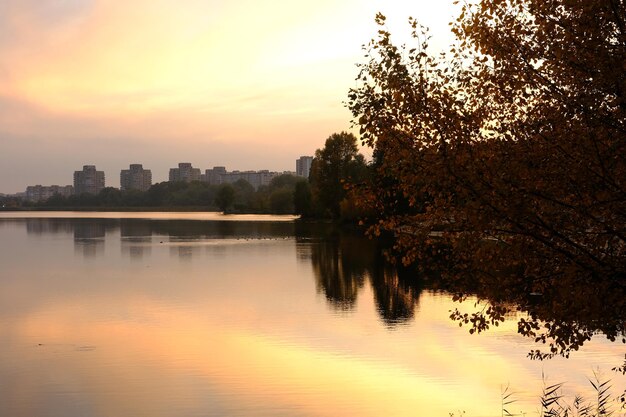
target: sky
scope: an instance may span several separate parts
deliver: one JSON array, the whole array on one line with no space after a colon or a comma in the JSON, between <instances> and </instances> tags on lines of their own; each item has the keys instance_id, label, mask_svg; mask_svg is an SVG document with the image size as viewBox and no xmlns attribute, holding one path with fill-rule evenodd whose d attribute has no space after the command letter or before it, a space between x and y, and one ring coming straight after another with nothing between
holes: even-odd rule
<instances>
[{"instance_id":1,"label":"sky","mask_svg":"<svg viewBox=\"0 0 626 417\"><path fill-rule=\"evenodd\" d=\"M105 172L107 186L119 187L119 171L137 162L152 170L153 182L167 181L169 168L186 161L203 170L220 165L230 170L250 170L295 171L295 159L302 155L312 155L332 133L350 130L351 115L345 106L348 90L356 85L357 63L364 61L362 48L377 32L373 17L379 11L387 16L387 27L400 43L411 33L407 20L410 15L431 29L433 47L442 49L452 41L448 25L458 10L451 0L229 0L0 0L0 193L23 192L28 185L71 185L74 171L90 164Z\"/></svg>"}]
</instances>

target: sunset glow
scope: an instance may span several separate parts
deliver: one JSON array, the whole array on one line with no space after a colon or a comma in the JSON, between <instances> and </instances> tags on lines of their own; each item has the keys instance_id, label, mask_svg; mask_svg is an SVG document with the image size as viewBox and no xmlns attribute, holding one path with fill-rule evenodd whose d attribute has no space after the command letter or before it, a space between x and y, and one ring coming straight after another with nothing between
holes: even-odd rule
<instances>
[{"instance_id":1,"label":"sunset glow","mask_svg":"<svg viewBox=\"0 0 626 417\"><path fill-rule=\"evenodd\" d=\"M449 41L447 25L455 11L448 2L370 1L263 2L243 0L231 2L190 0L181 5L170 0L121 2L101 0L32 1L0 0L0 141L3 151L0 157L0 192L22 191L27 184L70 184L72 171L89 162L107 171L107 185L115 186L119 169L136 161L153 169L156 181L166 180L167 169L183 159L205 168L223 164L233 169L293 170L294 158L314 152L332 132L350 129L351 116L343 104L357 74L356 63L363 61L361 46L376 34L373 18L378 10L389 16L389 28L400 35L409 34L407 18L414 15L431 27L436 41L443 45Z\"/></svg>"}]
</instances>

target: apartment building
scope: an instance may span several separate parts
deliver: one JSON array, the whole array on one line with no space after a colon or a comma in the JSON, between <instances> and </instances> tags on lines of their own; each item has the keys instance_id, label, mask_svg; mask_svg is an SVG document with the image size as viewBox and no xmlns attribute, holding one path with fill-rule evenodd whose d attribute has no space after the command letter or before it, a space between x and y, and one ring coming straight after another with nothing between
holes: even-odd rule
<instances>
[{"instance_id":1,"label":"apartment building","mask_svg":"<svg viewBox=\"0 0 626 417\"><path fill-rule=\"evenodd\" d=\"M309 176L310 171L313 159L313 157L311 156L301 156L300 158L296 160L296 175L302 177L308 178Z\"/></svg>"},{"instance_id":2,"label":"apartment building","mask_svg":"<svg viewBox=\"0 0 626 417\"><path fill-rule=\"evenodd\" d=\"M201 172L199 168L193 168L191 163L179 163L177 168L171 168L169 172L169 182L184 182L201 181Z\"/></svg>"},{"instance_id":3,"label":"apartment building","mask_svg":"<svg viewBox=\"0 0 626 417\"><path fill-rule=\"evenodd\" d=\"M25 194L25 200L32 202L37 202L44 201L56 195L66 197L71 196L74 192L74 187L71 185L62 186L56 185L47 186L37 185L32 186L27 186Z\"/></svg>"},{"instance_id":4,"label":"apartment building","mask_svg":"<svg viewBox=\"0 0 626 417\"><path fill-rule=\"evenodd\" d=\"M130 164L129 169L120 170L120 190L133 190L146 191L152 186L152 175L151 170L143 168L142 164Z\"/></svg>"},{"instance_id":5,"label":"apartment building","mask_svg":"<svg viewBox=\"0 0 626 417\"><path fill-rule=\"evenodd\" d=\"M97 171L95 165L84 165L82 171L74 171L74 192L78 195L85 193L94 194L98 194L105 186L105 175L104 171Z\"/></svg>"}]
</instances>

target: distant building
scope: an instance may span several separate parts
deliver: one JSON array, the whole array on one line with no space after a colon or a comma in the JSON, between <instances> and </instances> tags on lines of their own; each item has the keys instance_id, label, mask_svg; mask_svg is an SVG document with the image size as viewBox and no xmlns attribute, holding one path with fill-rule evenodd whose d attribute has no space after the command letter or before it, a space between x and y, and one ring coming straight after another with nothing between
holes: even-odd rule
<instances>
[{"instance_id":1,"label":"distant building","mask_svg":"<svg viewBox=\"0 0 626 417\"><path fill-rule=\"evenodd\" d=\"M129 190L133 189L141 191L146 191L152 186L152 177L151 170L143 169L141 164L131 164L128 170L121 170L120 175L120 190Z\"/></svg>"},{"instance_id":2,"label":"distant building","mask_svg":"<svg viewBox=\"0 0 626 417\"><path fill-rule=\"evenodd\" d=\"M222 175L227 174L226 168L222 166L216 166L211 169L206 169L204 174L203 181L213 185L218 185L222 183Z\"/></svg>"},{"instance_id":3,"label":"distant building","mask_svg":"<svg viewBox=\"0 0 626 417\"><path fill-rule=\"evenodd\" d=\"M104 171L97 171L95 165L84 165L82 171L74 171L74 190L75 194L79 195L83 193L98 194L105 186L105 176Z\"/></svg>"},{"instance_id":4,"label":"distant building","mask_svg":"<svg viewBox=\"0 0 626 417\"><path fill-rule=\"evenodd\" d=\"M245 171L240 171L236 170L231 172L227 171L225 167L221 166L217 166L213 168L205 170L205 174L202 175L202 180L210 184L215 185L223 184L227 183L232 184L242 179L248 182L256 189L257 189L261 186L270 184L271 180L277 176L285 174L294 175L297 173L291 171L277 172L272 172L268 170L263 170L255 171L251 170Z\"/></svg>"},{"instance_id":5,"label":"distant building","mask_svg":"<svg viewBox=\"0 0 626 417\"><path fill-rule=\"evenodd\" d=\"M296 160L296 175L302 177L308 178L309 176L310 171L313 159L313 157L311 156L301 156L300 158Z\"/></svg>"},{"instance_id":6,"label":"distant building","mask_svg":"<svg viewBox=\"0 0 626 417\"><path fill-rule=\"evenodd\" d=\"M171 168L169 172L169 182L184 182L201 181L201 172L199 168L193 168L191 163L179 163L177 168Z\"/></svg>"},{"instance_id":7,"label":"distant building","mask_svg":"<svg viewBox=\"0 0 626 417\"><path fill-rule=\"evenodd\" d=\"M268 170L263 170L259 171L237 171L229 172L221 174L221 183L234 183L241 179L243 179L248 182L256 189L263 185L269 185L272 179L276 176L281 174L275 172L271 172Z\"/></svg>"},{"instance_id":8,"label":"distant building","mask_svg":"<svg viewBox=\"0 0 626 417\"><path fill-rule=\"evenodd\" d=\"M54 185L48 186L37 185L33 186L28 186L26 189L25 198L27 201L36 202L44 201L56 195L66 197L71 196L74 192L74 187L71 185L62 186Z\"/></svg>"}]
</instances>

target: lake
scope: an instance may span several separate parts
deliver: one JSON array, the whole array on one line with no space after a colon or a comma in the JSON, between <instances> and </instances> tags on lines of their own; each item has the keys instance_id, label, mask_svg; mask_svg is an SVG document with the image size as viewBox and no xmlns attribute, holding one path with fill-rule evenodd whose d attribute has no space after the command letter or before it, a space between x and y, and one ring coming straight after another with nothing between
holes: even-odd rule
<instances>
[{"instance_id":1,"label":"lake","mask_svg":"<svg viewBox=\"0 0 626 417\"><path fill-rule=\"evenodd\" d=\"M565 394L593 395L587 380L597 372L612 380L617 392L624 389L624 377L609 371L624 361L624 344L609 342L599 335L570 357L541 361L528 360L525 355L537 346L517 333L516 317L485 333L471 335L448 317L452 308L474 309L473 302L457 304L447 292L404 280L380 255L380 245L354 233L339 232L327 224L303 224L282 216L225 216L214 213L137 213L1 212L0 225L0 416L118 416L446 416L501 416L501 392L508 384L516 400L508 411L538 415L543 373L548 383L565 382Z\"/></svg>"}]
</instances>

